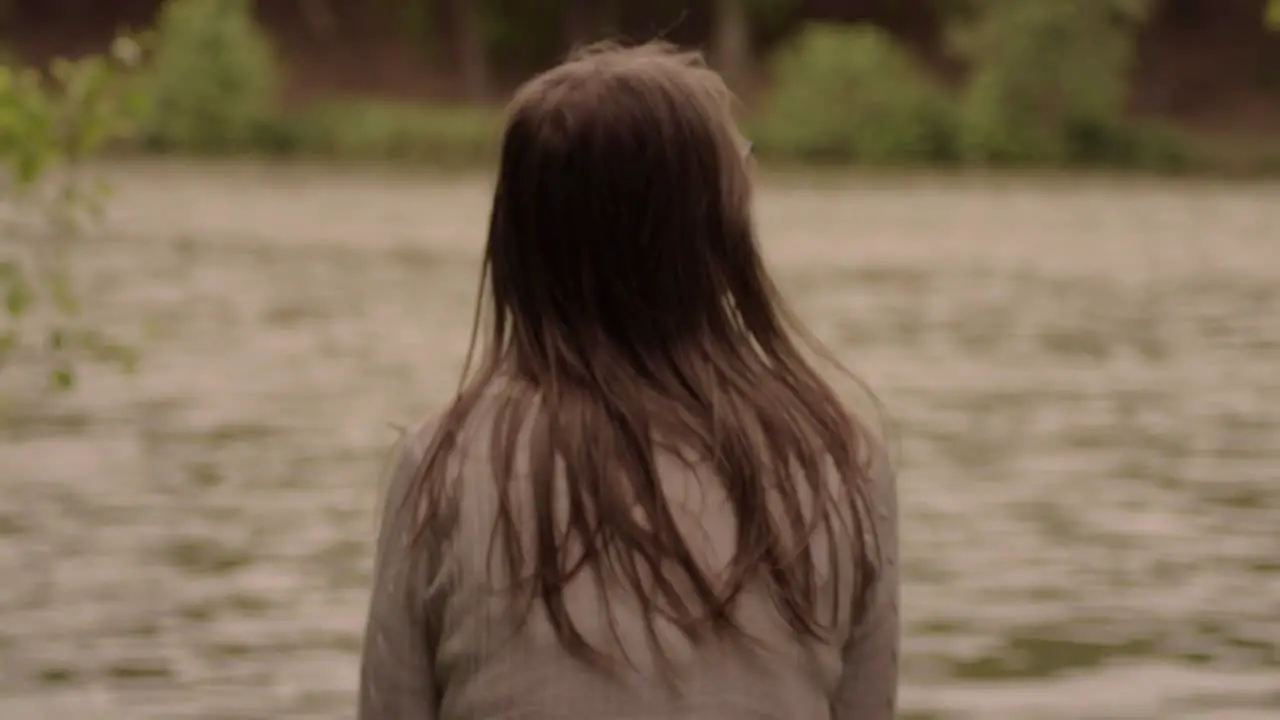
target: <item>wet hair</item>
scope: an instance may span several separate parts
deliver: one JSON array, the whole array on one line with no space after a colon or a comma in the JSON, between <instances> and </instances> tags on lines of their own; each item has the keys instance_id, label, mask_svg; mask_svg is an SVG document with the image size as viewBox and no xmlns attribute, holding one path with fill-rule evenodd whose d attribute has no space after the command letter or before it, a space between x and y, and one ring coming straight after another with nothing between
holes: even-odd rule
<instances>
[{"instance_id":1,"label":"wet hair","mask_svg":"<svg viewBox=\"0 0 1280 720\"><path fill-rule=\"evenodd\" d=\"M415 499L421 510L421 535L440 532L451 502L448 479L464 428L486 398L499 397L487 447L492 478L466 477L464 483L495 482L499 506L489 561L500 558L527 610L539 602L565 649L588 662L605 659L567 608L564 589L585 570L633 595L645 610L651 640L656 618L672 623L694 642L711 634L743 632L733 611L745 588L765 587L785 621L800 635L825 639L839 622L821 610L824 581L816 554L819 536L847 538L857 548L846 570L861 609L877 572L870 515L865 510L869 434L807 359L798 340L812 340L785 308L763 264L755 235L746 142L735 127L731 93L699 55L654 43L631 47L600 45L583 50L519 88L509 108L483 264L481 305L462 387L429 444ZM736 516L736 546L725 568L708 569L678 527L657 469L659 455L669 449L710 469Z\"/></svg>"}]
</instances>

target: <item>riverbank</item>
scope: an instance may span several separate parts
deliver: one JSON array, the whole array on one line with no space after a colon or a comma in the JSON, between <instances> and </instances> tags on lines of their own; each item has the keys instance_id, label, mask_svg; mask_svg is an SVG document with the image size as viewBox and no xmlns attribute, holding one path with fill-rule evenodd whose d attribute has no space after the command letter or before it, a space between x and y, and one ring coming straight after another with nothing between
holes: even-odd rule
<instances>
[{"instance_id":1,"label":"riverbank","mask_svg":"<svg viewBox=\"0 0 1280 720\"><path fill-rule=\"evenodd\" d=\"M1066 10L1056 4L998 3L975 15L952 17L950 27L970 38L945 44L945 58L925 52L895 28L868 23L805 22L774 43L756 46L749 72L733 72L714 51L710 55L742 98L741 122L762 164L802 168L1100 170L1169 175L1280 176L1280 79L1266 72L1275 42L1257 12L1249 16L1252 52L1199 77L1199 89L1212 85L1224 101L1210 103L1208 91L1188 96L1181 84L1159 74L1176 66L1151 56L1153 46L1140 21L1119 22L1105 4ZM554 62L561 52L495 73L468 91L392 88L379 83L353 83L341 90L329 83L305 84L374 62L351 57L335 66L299 66L304 56L249 7L213 0L167 1L143 40L129 39L128 77L91 97L103 107L78 108L74 91L59 100L90 117L102 111L113 135L131 130L129 143L116 152L193 158L217 156L406 164L437 168L493 166L503 122L501 101L518 81ZM462 80L458 68L422 57L387 62L400 76ZM551 32L547 49L568 47ZM39 53L27 52L26 62L40 68ZM116 109L117 89L132 99Z\"/></svg>"},{"instance_id":2,"label":"riverbank","mask_svg":"<svg viewBox=\"0 0 1280 720\"><path fill-rule=\"evenodd\" d=\"M353 100L328 102L264 119L234 144L211 149L173 146L146 140L115 150L118 158L214 159L219 158L317 163L397 165L448 171L487 167L496 161L502 128L503 108L497 105L472 105ZM1218 177L1280 177L1280 137L1245 136L1198 132L1165 125L1132 125L1098 141L1099 150L1074 157L1012 163L991 162L978 165L964 161L949 147L922 153L905 153L869 161L833 152L829 154L797 153L761 116L749 116L743 121L759 162L772 168L810 172L842 171L907 172L1029 171L1033 173L1107 172Z\"/></svg>"}]
</instances>

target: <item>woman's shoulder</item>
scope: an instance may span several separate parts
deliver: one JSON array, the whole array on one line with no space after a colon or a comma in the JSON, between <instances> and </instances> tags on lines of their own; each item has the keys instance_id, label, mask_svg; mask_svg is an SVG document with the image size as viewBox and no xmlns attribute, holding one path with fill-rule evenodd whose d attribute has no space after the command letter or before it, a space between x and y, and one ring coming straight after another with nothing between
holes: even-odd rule
<instances>
[{"instance_id":1,"label":"woman's shoulder","mask_svg":"<svg viewBox=\"0 0 1280 720\"><path fill-rule=\"evenodd\" d=\"M496 415L505 395L498 389L484 393L467 406L467 412L459 414L456 401L438 411L421 416L412 423L395 427L398 433L392 445L385 464L382 488L389 503L401 502L412 494L427 471L428 460L440 448L447 466L444 472L437 473L438 479L450 487L444 495L452 495L461 489L456 480L477 470L476 464L488 457L487 447L492 440L492 430ZM474 489L474 483L460 483L465 487Z\"/></svg>"},{"instance_id":2,"label":"woman's shoulder","mask_svg":"<svg viewBox=\"0 0 1280 720\"><path fill-rule=\"evenodd\" d=\"M421 467L439 421L438 416L423 417L409 425L393 426L397 434L393 439L384 461L384 488L390 495Z\"/></svg>"},{"instance_id":3,"label":"woman's shoulder","mask_svg":"<svg viewBox=\"0 0 1280 720\"><path fill-rule=\"evenodd\" d=\"M500 397L497 390L481 393L465 418L455 418L459 403L456 399L441 409L420 416L411 423L393 426L398 434L391 448L391 463L396 469L415 468L419 469L441 430L450 429L454 431L455 445L474 440L476 435L474 431L484 420Z\"/></svg>"}]
</instances>

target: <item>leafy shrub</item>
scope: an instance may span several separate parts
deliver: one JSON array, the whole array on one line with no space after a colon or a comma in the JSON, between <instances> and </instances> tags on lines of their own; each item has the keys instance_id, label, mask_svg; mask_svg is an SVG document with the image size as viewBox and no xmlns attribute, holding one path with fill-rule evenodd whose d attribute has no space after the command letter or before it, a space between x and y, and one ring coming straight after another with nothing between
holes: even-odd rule
<instances>
[{"instance_id":1,"label":"leafy shrub","mask_svg":"<svg viewBox=\"0 0 1280 720\"><path fill-rule=\"evenodd\" d=\"M486 161L495 157L501 134L502 114L500 109L481 106L444 106L368 101L343 101L318 105L296 116L285 119L274 141L274 150L285 153L341 159L402 162L408 161L457 166Z\"/></svg>"},{"instance_id":2,"label":"leafy shrub","mask_svg":"<svg viewBox=\"0 0 1280 720\"><path fill-rule=\"evenodd\" d=\"M1163 123L1126 121L1110 124L1077 122L1069 128L1065 143L1067 150L1066 163L1075 166L1131 168L1170 173L1187 171L1201 162L1185 134Z\"/></svg>"},{"instance_id":3,"label":"leafy shrub","mask_svg":"<svg viewBox=\"0 0 1280 720\"><path fill-rule=\"evenodd\" d=\"M134 352L80 321L71 269L77 245L98 215L105 189L98 178L85 174L80 161L91 159L134 130L139 104L131 73L141 54L137 42L125 36L114 43L110 53L54 62L46 73L0 65L0 198L5 226L1 229L5 242L0 245L0 369L21 351L51 363L50 376L55 387L64 389L72 386L76 360L109 361L131 366Z\"/></svg>"},{"instance_id":4,"label":"leafy shrub","mask_svg":"<svg viewBox=\"0 0 1280 720\"><path fill-rule=\"evenodd\" d=\"M903 48L884 32L874 28L817 24L807 26L793 42L779 51L773 62L774 88L759 125L757 141L763 152L810 160L852 160L874 164L947 160L952 154L952 117L946 96Z\"/></svg>"},{"instance_id":5,"label":"leafy shrub","mask_svg":"<svg viewBox=\"0 0 1280 720\"><path fill-rule=\"evenodd\" d=\"M972 63L971 74L961 105L959 142L962 155L972 162L1005 164L1070 162L1077 149L1072 147L1072 138L1121 127L1133 60L1135 31L1115 0L1077 0L1073 2L1027 2L1023 0L989 0L981 5L982 11L961 41L963 52Z\"/></svg>"},{"instance_id":6,"label":"leafy shrub","mask_svg":"<svg viewBox=\"0 0 1280 720\"><path fill-rule=\"evenodd\" d=\"M162 9L156 30L154 54L147 84L151 105L143 139L154 149L171 149L200 152L224 152L243 149L272 117L279 83L278 65L268 37L255 22L249 0L168 0Z\"/></svg>"}]
</instances>

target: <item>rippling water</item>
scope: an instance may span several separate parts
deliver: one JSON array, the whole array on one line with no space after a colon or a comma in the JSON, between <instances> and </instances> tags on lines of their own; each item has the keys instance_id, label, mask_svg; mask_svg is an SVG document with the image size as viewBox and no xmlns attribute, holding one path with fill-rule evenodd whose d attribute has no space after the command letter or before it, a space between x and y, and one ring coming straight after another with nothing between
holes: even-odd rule
<instances>
[{"instance_id":1,"label":"rippling water","mask_svg":"<svg viewBox=\"0 0 1280 720\"><path fill-rule=\"evenodd\" d=\"M902 427L906 640L902 717L985 720L1256 719L1280 717L1280 186L1163 184L1107 180L771 180L762 187L759 213L768 254L802 315L879 391ZM476 178L419 178L304 169L117 167L110 239L86 251L80 267L94 318L139 341L144 363L133 377L94 370L68 398L29 393L22 367L4 376L9 413L0 428L0 713L5 720L56 718L350 718L381 460L396 423L410 422L436 407L456 380L468 335L488 188Z\"/></svg>"}]
</instances>

